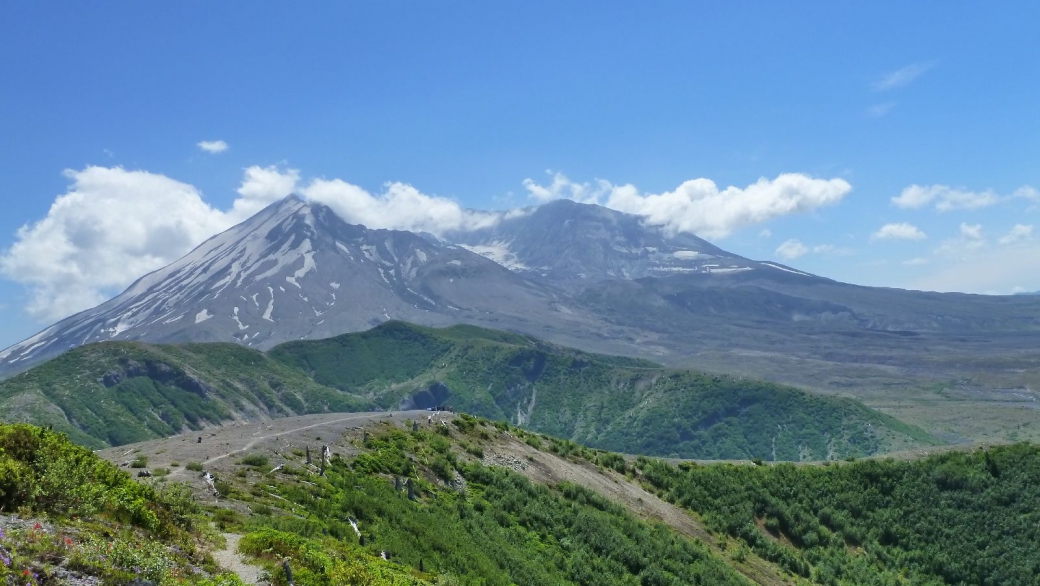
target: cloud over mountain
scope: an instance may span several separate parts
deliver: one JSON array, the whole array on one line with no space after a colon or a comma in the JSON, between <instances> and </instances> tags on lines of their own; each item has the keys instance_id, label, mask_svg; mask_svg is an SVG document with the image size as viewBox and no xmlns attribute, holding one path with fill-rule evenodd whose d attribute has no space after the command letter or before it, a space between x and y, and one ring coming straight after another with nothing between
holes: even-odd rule
<instances>
[{"instance_id":1,"label":"cloud over mountain","mask_svg":"<svg viewBox=\"0 0 1040 586\"><path fill-rule=\"evenodd\" d=\"M633 184L615 185L601 179L591 183L574 183L558 172L549 185L541 185L528 178L523 182L532 198L541 201L563 198L589 203L596 203L612 209L645 217L647 222L672 233L686 232L707 238L722 238L742 227L761 223L786 215L808 212L840 202L853 188L845 179L820 179L797 173L782 174L774 179L763 178L744 188L732 186L721 189L711 180L702 178L685 181L674 190L657 194L640 193Z\"/></svg>"},{"instance_id":2,"label":"cloud over mountain","mask_svg":"<svg viewBox=\"0 0 1040 586\"><path fill-rule=\"evenodd\" d=\"M91 166L80 170L65 170L71 183L68 190L54 201L45 218L19 229L16 242L0 256L0 271L6 277L27 287L29 292L28 312L39 320L52 321L97 304L142 275L170 263L210 236L233 224L230 216L204 202L199 191L194 187L162 175L141 171Z\"/></svg>"}]
</instances>

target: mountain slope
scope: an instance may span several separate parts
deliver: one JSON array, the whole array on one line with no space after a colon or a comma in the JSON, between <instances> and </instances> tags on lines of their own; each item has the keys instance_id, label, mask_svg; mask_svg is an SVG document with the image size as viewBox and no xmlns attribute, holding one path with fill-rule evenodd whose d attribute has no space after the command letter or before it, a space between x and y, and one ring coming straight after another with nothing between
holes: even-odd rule
<instances>
[{"instance_id":1,"label":"mountain slope","mask_svg":"<svg viewBox=\"0 0 1040 586\"><path fill-rule=\"evenodd\" d=\"M316 412L366 410L375 407L370 401L316 384L303 374L272 360L258 351L227 343L175 345L156 345L128 342L107 342L82 346L8 380L0 382L0 410L5 421L23 421L55 427L79 443L94 447L124 444L211 426L230 420L258 419Z\"/></svg>"},{"instance_id":2,"label":"mountain slope","mask_svg":"<svg viewBox=\"0 0 1040 586\"><path fill-rule=\"evenodd\" d=\"M934 442L927 434L847 399L824 397L759 381L666 369L645 361L583 353L522 336L490 332L464 326L438 330L390 322L370 331L323 340L286 343L270 351L270 357L306 372L321 384L358 393L385 408L424 408L450 404L455 409L495 419L505 419L528 428L603 449L679 457L808 460L863 455Z\"/></svg>"},{"instance_id":3,"label":"mountain slope","mask_svg":"<svg viewBox=\"0 0 1040 586\"><path fill-rule=\"evenodd\" d=\"M0 353L0 375L13 373L78 345L107 340L138 340L152 342L222 341L265 349L285 340L320 337L365 329L392 318L433 325L474 322L543 331L588 329L602 325L595 318L562 306L555 290L520 277L495 263L459 247L434 243L409 232L376 230L345 223L327 207L291 197L270 206L252 218L207 241L180 260L135 282L122 294L98 307L66 319L23 342Z\"/></svg>"},{"instance_id":4,"label":"mountain slope","mask_svg":"<svg viewBox=\"0 0 1040 586\"><path fill-rule=\"evenodd\" d=\"M697 458L829 459L895 450L936 442L925 433L849 400L818 396L763 382L666 369L648 361L583 353L516 334L465 326L434 329L390 321L368 331L317 341L300 341L280 345L266 354L231 344L155 345L119 342L87 345L0 383L0 410L6 417L54 426L87 445L115 445L215 425L228 420L255 420L296 414L351 410L433 408L445 405L595 446L636 453Z\"/></svg>"},{"instance_id":5,"label":"mountain slope","mask_svg":"<svg viewBox=\"0 0 1040 586\"><path fill-rule=\"evenodd\" d=\"M778 265L755 262L727 252L696 236L684 233L666 235L656 228L647 227L641 217L615 211L598 205L577 203L569 200L558 200L506 216L492 227L449 235L448 238L521 274L537 275L557 284L573 286L602 280L629 279L685 273L722 274L749 270L753 266L778 271L790 270Z\"/></svg>"}]
</instances>

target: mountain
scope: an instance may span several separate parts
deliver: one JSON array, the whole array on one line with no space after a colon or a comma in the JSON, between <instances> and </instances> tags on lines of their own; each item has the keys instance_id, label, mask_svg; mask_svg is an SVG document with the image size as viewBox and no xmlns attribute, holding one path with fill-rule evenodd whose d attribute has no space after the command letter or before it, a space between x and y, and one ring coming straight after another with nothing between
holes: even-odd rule
<instances>
[{"instance_id":1,"label":"mountain","mask_svg":"<svg viewBox=\"0 0 1040 586\"><path fill-rule=\"evenodd\" d=\"M596 205L578 203L568 200L558 200L507 215L492 227L449 235L448 239L522 274L539 276L558 284L576 286L606 280L624 280L692 273L719 275L756 269L811 277L807 274L776 263L755 262L727 252L694 235L682 233L668 235L655 228L646 226L642 218Z\"/></svg>"},{"instance_id":2,"label":"mountain","mask_svg":"<svg viewBox=\"0 0 1040 586\"><path fill-rule=\"evenodd\" d=\"M647 361L585 353L516 334L465 326L436 329L389 321L370 330L323 340L287 342L266 353L228 343L170 345L110 342L82 346L0 384L0 412L11 418L53 427L90 446L116 445L210 427L228 421L253 421L300 414L382 409L402 410L445 406L601 448L651 455L713 459L818 460L867 455L939 443L926 433L847 399L824 397L759 381L672 370Z\"/></svg>"},{"instance_id":3,"label":"mountain","mask_svg":"<svg viewBox=\"0 0 1040 586\"><path fill-rule=\"evenodd\" d=\"M11 374L81 344L110 340L136 340L152 342L228 341L263 349L288 340L316 338L365 329L394 318L431 326L470 322L542 332L595 329L605 327L597 318L565 305L555 290L512 273L500 265L454 245L435 243L410 232L372 229L345 223L326 206L291 197L272 205L246 221L210 239L173 264L142 277L119 296L95 308L67 318L27 340L0 352L0 375Z\"/></svg>"},{"instance_id":4,"label":"mountain","mask_svg":"<svg viewBox=\"0 0 1040 586\"><path fill-rule=\"evenodd\" d=\"M291 197L206 242L174 264L146 276L107 303L64 320L0 354L0 377L8 377L78 345L105 340L160 342L226 341L264 350L291 340L322 338L366 329L394 318L428 326L467 324L528 334L550 342L595 353L642 357L664 364L763 379L856 398L953 441L990 441L994 436L1013 440L1039 426L1040 355L1034 341L1040 333L1040 296L991 296L935 293L849 285L779 264L745 259L689 234L668 234L636 217L594 205L560 201L503 215L492 228L437 236L348 225L326 207Z\"/></svg>"}]
</instances>

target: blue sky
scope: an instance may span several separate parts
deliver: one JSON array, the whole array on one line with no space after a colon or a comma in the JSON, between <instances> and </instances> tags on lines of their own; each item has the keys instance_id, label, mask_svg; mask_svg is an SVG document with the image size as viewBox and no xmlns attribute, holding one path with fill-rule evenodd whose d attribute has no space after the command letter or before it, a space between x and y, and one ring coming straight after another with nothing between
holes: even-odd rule
<instances>
[{"instance_id":1,"label":"blue sky","mask_svg":"<svg viewBox=\"0 0 1040 586\"><path fill-rule=\"evenodd\" d=\"M1 3L0 13L0 189L0 349L30 335L55 319L116 293L138 274L174 259L200 240L287 188L362 206L352 217L403 228L422 225L393 214L448 207L502 209L539 203L546 197L577 196L657 217L688 219L679 229L693 229L730 251L854 283L980 293L1040 290L1040 43L1034 41L1040 6L1033 2L924 4L899 2L842 3L534 2L202 3ZM714 181L719 194L699 183L680 186L696 178ZM784 188L784 174L797 174L798 180Z\"/></svg>"}]
</instances>

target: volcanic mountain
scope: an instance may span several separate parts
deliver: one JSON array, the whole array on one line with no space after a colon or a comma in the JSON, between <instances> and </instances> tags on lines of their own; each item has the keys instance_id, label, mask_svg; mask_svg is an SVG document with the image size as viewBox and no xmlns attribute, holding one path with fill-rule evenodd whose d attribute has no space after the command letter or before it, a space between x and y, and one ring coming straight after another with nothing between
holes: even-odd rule
<instances>
[{"instance_id":1,"label":"volcanic mountain","mask_svg":"<svg viewBox=\"0 0 1040 586\"><path fill-rule=\"evenodd\" d=\"M460 246L435 242L410 232L372 229L346 223L327 207L292 196L272 205L246 221L210 239L173 264L142 277L120 295L99 306L64 319L35 336L0 353L0 376L18 371L79 345L108 340L138 340L152 342L230 341L262 349L290 340L319 338L365 329L391 319L426 325L446 325L463 322L544 333L578 331L607 327L599 319L567 306L554 288L528 279Z\"/></svg>"},{"instance_id":2,"label":"volcanic mountain","mask_svg":"<svg viewBox=\"0 0 1040 586\"><path fill-rule=\"evenodd\" d=\"M140 279L116 298L60 322L0 354L0 377L9 376L77 345L108 340L159 342L222 341L263 349L291 340L320 338L366 329L392 319L435 326L463 323L530 334L547 341L592 352L644 357L667 364L757 377L822 390L847 392L874 405L892 405L888 389L898 389L899 402L911 394L927 404L934 388L952 388L969 419L979 412L981 402L1012 410L1037 404L1040 366L1040 296L989 296L935 293L848 285L776 263L755 261L728 252L691 234L669 234L637 217L589 204L559 201L502 215L492 228L436 236L347 224L328 207L291 196L206 242L180 260Z\"/></svg>"}]
</instances>

